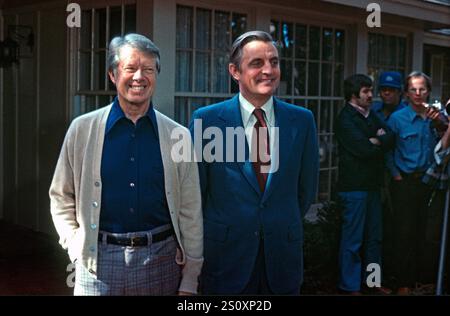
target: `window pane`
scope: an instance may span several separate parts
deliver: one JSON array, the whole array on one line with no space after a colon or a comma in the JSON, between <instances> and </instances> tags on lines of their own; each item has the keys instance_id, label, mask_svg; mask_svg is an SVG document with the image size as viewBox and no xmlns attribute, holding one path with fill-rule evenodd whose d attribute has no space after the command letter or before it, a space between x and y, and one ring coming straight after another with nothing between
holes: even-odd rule
<instances>
[{"instance_id":1,"label":"window pane","mask_svg":"<svg viewBox=\"0 0 450 316\"><path fill-rule=\"evenodd\" d=\"M198 92L208 92L209 90L209 86L210 80L209 76L210 72L209 63L209 54L207 53L197 53L196 56L196 64L195 66L196 70L195 74L196 82L195 90Z\"/></svg>"},{"instance_id":2,"label":"window pane","mask_svg":"<svg viewBox=\"0 0 450 316\"><path fill-rule=\"evenodd\" d=\"M228 93L229 74L228 71L228 56L225 54L219 54L214 57L214 65L215 69L214 74L214 92L224 93Z\"/></svg>"},{"instance_id":3,"label":"window pane","mask_svg":"<svg viewBox=\"0 0 450 316\"><path fill-rule=\"evenodd\" d=\"M104 90L105 88L105 53L106 52L103 51L95 53L94 58L94 66L95 64L94 71L94 90Z\"/></svg>"},{"instance_id":4,"label":"window pane","mask_svg":"<svg viewBox=\"0 0 450 316\"><path fill-rule=\"evenodd\" d=\"M368 53L368 63L371 64L376 64L377 62L375 59L376 54L377 55L375 50L376 44L376 38L374 34L370 34L369 32L369 41L368 48L369 46Z\"/></svg>"},{"instance_id":5,"label":"window pane","mask_svg":"<svg viewBox=\"0 0 450 316\"><path fill-rule=\"evenodd\" d=\"M233 13L232 18L232 41L233 41L240 35L246 32L247 28L247 19L246 15L239 14L235 13Z\"/></svg>"},{"instance_id":6,"label":"window pane","mask_svg":"<svg viewBox=\"0 0 450 316\"><path fill-rule=\"evenodd\" d=\"M295 57L304 59L306 58L307 38L307 29L305 25L301 25L297 24L296 26L295 43Z\"/></svg>"},{"instance_id":7,"label":"window pane","mask_svg":"<svg viewBox=\"0 0 450 316\"><path fill-rule=\"evenodd\" d=\"M270 33L272 37L272 39L276 42L278 42L280 38L279 35L279 21L272 20L271 22L270 29Z\"/></svg>"},{"instance_id":8,"label":"window pane","mask_svg":"<svg viewBox=\"0 0 450 316\"><path fill-rule=\"evenodd\" d=\"M322 69L321 88L321 95L324 96L331 96L332 75L332 65L330 64L323 63L322 65Z\"/></svg>"},{"instance_id":9,"label":"window pane","mask_svg":"<svg viewBox=\"0 0 450 316\"><path fill-rule=\"evenodd\" d=\"M82 14L81 23L83 27L79 28L80 32L80 49L90 49L91 47L91 10L84 10L86 11L82 11Z\"/></svg>"},{"instance_id":10,"label":"window pane","mask_svg":"<svg viewBox=\"0 0 450 316\"><path fill-rule=\"evenodd\" d=\"M308 80L308 95L311 96L317 96L319 91L319 64L317 63L309 63Z\"/></svg>"},{"instance_id":11,"label":"window pane","mask_svg":"<svg viewBox=\"0 0 450 316\"><path fill-rule=\"evenodd\" d=\"M323 38L322 43L323 41L322 48L322 60L330 61L333 57L333 30L331 29L325 28L327 29L323 29Z\"/></svg>"},{"instance_id":12,"label":"window pane","mask_svg":"<svg viewBox=\"0 0 450 316\"><path fill-rule=\"evenodd\" d=\"M99 95L98 98L98 107L102 107L110 104L111 103L110 98L110 96L106 95Z\"/></svg>"},{"instance_id":13,"label":"window pane","mask_svg":"<svg viewBox=\"0 0 450 316\"><path fill-rule=\"evenodd\" d=\"M193 12L192 8L180 6L177 6L177 15L176 30L177 28L176 37L176 48L193 48L192 41L192 35L193 27L192 20Z\"/></svg>"},{"instance_id":14,"label":"window pane","mask_svg":"<svg viewBox=\"0 0 450 316\"><path fill-rule=\"evenodd\" d=\"M332 111L331 105L331 101L327 100L323 100L321 101L320 112L320 133L324 132L329 133L331 132L331 109Z\"/></svg>"},{"instance_id":15,"label":"window pane","mask_svg":"<svg viewBox=\"0 0 450 316\"><path fill-rule=\"evenodd\" d=\"M92 55L88 52L81 52L80 54L79 71L79 89L82 90L89 90L90 88L90 79L91 61L90 56Z\"/></svg>"},{"instance_id":16,"label":"window pane","mask_svg":"<svg viewBox=\"0 0 450 316\"><path fill-rule=\"evenodd\" d=\"M320 59L320 28L318 27L312 27L314 26L310 27L309 38L309 43L310 47L309 52L309 59L313 59L318 60Z\"/></svg>"},{"instance_id":17,"label":"window pane","mask_svg":"<svg viewBox=\"0 0 450 316\"><path fill-rule=\"evenodd\" d=\"M179 123L187 127L190 122L190 113L188 105L188 98L182 97L176 97L175 100L175 120Z\"/></svg>"},{"instance_id":18,"label":"window pane","mask_svg":"<svg viewBox=\"0 0 450 316\"><path fill-rule=\"evenodd\" d=\"M177 52L176 65L176 91L191 91L192 84L191 57L191 53L187 52Z\"/></svg>"},{"instance_id":19,"label":"window pane","mask_svg":"<svg viewBox=\"0 0 450 316\"><path fill-rule=\"evenodd\" d=\"M388 61L387 65L392 68L395 68L396 66L397 52L397 38L393 36L389 36L388 38L387 45L387 52L393 52L391 53L386 54L387 56Z\"/></svg>"},{"instance_id":20,"label":"window pane","mask_svg":"<svg viewBox=\"0 0 450 316\"><path fill-rule=\"evenodd\" d=\"M96 103L96 97L94 96L86 96L85 99L85 106L86 112L89 112L95 110L97 108Z\"/></svg>"},{"instance_id":21,"label":"window pane","mask_svg":"<svg viewBox=\"0 0 450 316\"><path fill-rule=\"evenodd\" d=\"M94 36L95 44L95 48L105 48L106 46L106 9L97 9L95 13L95 32Z\"/></svg>"},{"instance_id":22,"label":"window pane","mask_svg":"<svg viewBox=\"0 0 450 316\"><path fill-rule=\"evenodd\" d=\"M315 122L318 129L319 127L318 117L319 119L318 105L318 101L316 100L307 100L307 108L312 111L313 115L315 119Z\"/></svg>"},{"instance_id":23,"label":"window pane","mask_svg":"<svg viewBox=\"0 0 450 316\"><path fill-rule=\"evenodd\" d=\"M120 6L110 7L110 21L109 28L110 26L109 35L109 41L113 38L117 36L121 36L121 8Z\"/></svg>"},{"instance_id":24,"label":"window pane","mask_svg":"<svg viewBox=\"0 0 450 316\"><path fill-rule=\"evenodd\" d=\"M343 89L344 73L343 64L337 64L335 65L334 78L334 96L343 96Z\"/></svg>"},{"instance_id":25,"label":"window pane","mask_svg":"<svg viewBox=\"0 0 450 316\"><path fill-rule=\"evenodd\" d=\"M211 45L210 43L211 41L211 10L197 9L197 13L196 37L196 49L210 49Z\"/></svg>"},{"instance_id":26,"label":"window pane","mask_svg":"<svg viewBox=\"0 0 450 316\"><path fill-rule=\"evenodd\" d=\"M214 42L214 46L215 48L224 52L228 52L230 48L230 43L229 45L230 39L230 13L215 11Z\"/></svg>"},{"instance_id":27,"label":"window pane","mask_svg":"<svg viewBox=\"0 0 450 316\"><path fill-rule=\"evenodd\" d=\"M331 140L331 136L329 135L320 135L319 140L320 138L319 145L319 152L320 168L324 169L325 168L329 168L331 167L330 163L331 163L330 159L330 155L332 147Z\"/></svg>"},{"instance_id":28,"label":"window pane","mask_svg":"<svg viewBox=\"0 0 450 316\"><path fill-rule=\"evenodd\" d=\"M292 63L291 61L281 60L280 64L281 76L279 88L279 94L282 95L290 95L292 90L291 91L292 79Z\"/></svg>"},{"instance_id":29,"label":"window pane","mask_svg":"<svg viewBox=\"0 0 450 316\"><path fill-rule=\"evenodd\" d=\"M374 85L374 90L377 91L377 79L381 71L399 71L400 73L404 73L407 60L406 51L406 39L402 37L369 33L369 49L367 69L367 73L375 80Z\"/></svg>"},{"instance_id":30,"label":"window pane","mask_svg":"<svg viewBox=\"0 0 450 316\"><path fill-rule=\"evenodd\" d=\"M344 31L340 30L336 30L335 33L335 46L336 44L335 51L335 60L338 62L344 62L344 57L345 39L345 35Z\"/></svg>"},{"instance_id":31,"label":"window pane","mask_svg":"<svg viewBox=\"0 0 450 316\"><path fill-rule=\"evenodd\" d=\"M302 95L302 96L306 95L305 91L306 73L306 63L304 62L297 62L295 63L294 74L294 95Z\"/></svg>"},{"instance_id":32,"label":"window pane","mask_svg":"<svg viewBox=\"0 0 450 316\"><path fill-rule=\"evenodd\" d=\"M284 22L282 24L282 31L281 38L282 36L281 45L281 57L292 57L293 51L293 28L292 23L288 23Z\"/></svg>"},{"instance_id":33,"label":"window pane","mask_svg":"<svg viewBox=\"0 0 450 316\"><path fill-rule=\"evenodd\" d=\"M133 33L136 32L136 7L133 3L132 5L126 5L125 8L125 34L129 33Z\"/></svg>"},{"instance_id":34,"label":"window pane","mask_svg":"<svg viewBox=\"0 0 450 316\"><path fill-rule=\"evenodd\" d=\"M398 41L398 61L397 63L398 67L404 68L406 64L406 39L404 38L399 38Z\"/></svg>"}]
</instances>

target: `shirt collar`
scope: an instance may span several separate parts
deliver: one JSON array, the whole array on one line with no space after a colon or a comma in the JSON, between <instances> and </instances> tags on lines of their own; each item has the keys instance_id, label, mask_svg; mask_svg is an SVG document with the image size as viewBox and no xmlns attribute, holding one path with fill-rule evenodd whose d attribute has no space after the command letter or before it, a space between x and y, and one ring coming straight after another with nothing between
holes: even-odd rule
<instances>
[{"instance_id":1,"label":"shirt collar","mask_svg":"<svg viewBox=\"0 0 450 316\"><path fill-rule=\"evenodd\" d=\"M410 104L409 106L408 104L407 108L406 113L408 119L412 122L417 118L419 118L423 119L423 117L421 115L414 111Z\"/></svg>"},{"instance_id":2,"label":"shirt collar","mask_svg":"<svg viewBox=\"0 0 450 316\"><path fill-rule=\"evenodd\" d=\"M244 128L245 127L246 127L252 117L253 112L255 108L254 106L239 93L239 99L242 118ZM266 121L266 123L270 128L273 124L274 111L273 108L273 97L270 97L266 103L261 107L264 113Z\"/></svg>"},{"instance_id":3,"label":"shirt collar","mask_svg":"<svg viewBox=\"0 0 450 316\"><path fill-rule=\"evenodd\" d=\"M107 120L105 134L108 134L113 127L114 127L117 122L123 118L127 119L121 107L120 106L119 101L117 97L116 96L113 102L111 110ZM150 105L145 115L149 118L156 135L158 135L157 128L157 124L156 117L153 106L152 102L150 100Z\"/></svg>"},{"instance_id":4,"label":"shirt collar","mask_svg":"<svg viewBox=\"0 0 450 316\"><path fill-rule=\"evenodd\" d=\"M350 102L348 103L357 111L366 118L369 116L370 112L370 107L369 109L365 109L357 105Z\"/></svg>"}]
</instances>

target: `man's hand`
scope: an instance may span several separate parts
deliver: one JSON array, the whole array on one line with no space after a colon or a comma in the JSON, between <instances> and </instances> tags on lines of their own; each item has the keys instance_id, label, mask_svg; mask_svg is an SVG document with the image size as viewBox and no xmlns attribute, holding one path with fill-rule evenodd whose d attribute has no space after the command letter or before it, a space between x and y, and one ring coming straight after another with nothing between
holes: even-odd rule
<instances>
[{"instance_id":1,"label":"man's hand","mask_svg":"<svg viewBox=\"0 0 450 316\"><path fill-rule=\"evenodd\" d=\"M397 176L393 176L393 178L395 181L399 181L403 180L402 176L400 175L395 175Z\"/></svg>"},{"instance_id":2,"label":"man's hand","mask_svg":"<svg viewBox=\"0 0 450 316\"><path fill-rule=\"evenodd\" d=\"M440 110L432 106L428 106L425 113L427 117L431 119L432 121L432 127L434 128L442 135L443 132L445 132L449 124L448 125L448 120Z\"/></svg>"},{"instance_id":3,"label":"man's hand","mask_svg":"<svg viewBox=\"0 0 450 316\"><path fill-rule=\"evenodd\" d=\"M192 296L193 294L193 293L181 291L178 291L178 295L181 296Z\"/></svg>"},{"instance_id":4,"label":"man's hand","mask_svg":"<svg viewBox=\"0 0 450 316\"><path fill-rule=\"evenodd\" d=\"M381 143L377 138L373 137L368 139L370 140L369 141L373 144L379 146L381 145Z\"/></svg>"},{"instance_id":5,"label":"man's hand","mask_svg":"<svg viewBox=\"0 0 450 316\"><path fill-rule=\"evenodd\" d=\"M377 136L381 136L386 134L386 132L383 128L379 128L381 129L378 129L376 134Z\"/></svg>"},{"instance_id":6,"label":"man's hand","mask_svg":"<svg viewBox=\"0 0 450 316\"><path fill-rule=\"evenodd\" d=\"M426 116L432 120L437 120L439 118L440 112L439 110L432 106L428 106L426 110Z\"/></svg>"}]
</instances>

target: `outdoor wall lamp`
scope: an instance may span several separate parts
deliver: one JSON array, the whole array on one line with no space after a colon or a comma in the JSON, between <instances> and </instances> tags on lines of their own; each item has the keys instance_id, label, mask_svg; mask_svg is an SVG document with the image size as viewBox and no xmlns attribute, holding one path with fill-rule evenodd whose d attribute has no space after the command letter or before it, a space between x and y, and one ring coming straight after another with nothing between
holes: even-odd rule
<instances>
[{"instance_id":1,"label":"outdoor wall lamp","mask_svg":"<svg viewBox=\"0 0 450 316\"><path fill-rule=\"evenodd\" d=\"M19 25L8 25L8 31L6 39L4 41L0 41L0 67L9 67L14 63L18 63L21 56L21 47L28 46L30 52L25 52L25 54L32 53L34 45L34 37L33 30L31 26Z\"/></svg>"}]
</instances>

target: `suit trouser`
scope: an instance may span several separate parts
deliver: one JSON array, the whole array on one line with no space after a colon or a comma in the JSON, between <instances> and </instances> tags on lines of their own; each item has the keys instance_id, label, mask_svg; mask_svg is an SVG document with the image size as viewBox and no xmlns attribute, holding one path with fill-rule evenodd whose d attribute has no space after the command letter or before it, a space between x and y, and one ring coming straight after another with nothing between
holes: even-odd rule
<instances>
[{"instance_id":1,"label":"suit trouser","mask_svg":"<svg viewBox=\"0 0 450 316\"><path fill-rule=\"evenodd\" d=\"M180 267L176 264L175 260L177 245L175 238L172 236L164 240L141 247L130 247L111 244L107 244L104 237L98 244L97 278L91 275L84 266L76 262L76 271L74 295L176 295L180 281L181 273ZM132 237L138 235L156 233L160 231L159 227L155 230L146 232L122 234L111 234L118 237Z\"/></svg>"},{"instance_id":2,"label":"suit trouser","mask_svg":"<svg viewBox=\"0 0 450 316\"><path fill-rule=\"evenodd\" d=\"M427 283L435 281L437 272L437 266L442 218L443 204L445 198L443 190L435 192L431 206L428 206L432 192L432 188L422 183L420 178L404 176L402 181L393 181L392 186L392 197L394 213L394 262L393 260L395 275L399 286L414 286L416 282L422 282Z\"/></svg>"},{"instance_id":3,"label":"suit trouser","mask_svg":"<svg viewBox=\"0 0 450 316\"><path fill-rule=\"evenodd\" d=\"M339 192L339 197L344 208L343 213L342 233L341 238L339 256L340 277L339 288L346 291L359 291L367 273L366 269L368 264L373 263L381 265L382 218L382 212L380 191L352 191L348 192ZM363 250L363 261L361 258L361 250Z\"/></svg>"}]
</instances>

